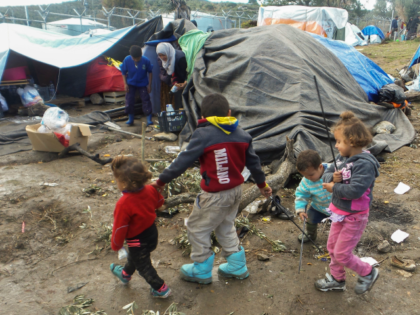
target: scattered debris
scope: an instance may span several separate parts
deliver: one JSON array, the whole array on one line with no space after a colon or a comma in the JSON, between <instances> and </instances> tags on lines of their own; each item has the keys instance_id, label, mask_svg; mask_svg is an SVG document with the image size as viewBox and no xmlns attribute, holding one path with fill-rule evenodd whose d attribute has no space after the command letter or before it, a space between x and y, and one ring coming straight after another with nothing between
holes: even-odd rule
<instances>
[{"instance_id":1,"label":"scattered debris","mask_svg":"<svg viewBox=\"0 0 420 315\"><path fill-rule=\"evenodd\" d=\"M90 197L92 195L97 193L95 192L101 192L102 188L95 185L90 185L89 187L82 189L82 193L83 191L86 195L86 197Z\"/></svg>"},{"instance_id":2,"label":"scattered debris","mask_svg":"<svg viewBox=\"0 0 420 315\"><path fill-rule=\"evenodd\" d=\"M235 226L238 230L238 228L246 227L249 229L249 233L254 234L261 238L262 239L266 240L272 247L272 251L275 252L281 252L285 250L286 250L286 246L279 240L272 240L267 237L261 230L257 229L255 225L251 223L250 223L248 218L242 215L238 216L235 220Z\"/></svg>"},{"instance_id":3,"label":"scattered debris","mask_svg":"<svg viewBox=\"0 0 420 315\"><path fill-rule=\"evenodd\" d=\"M134 310L138 308L138 307L134 300L133 302L126 305L121 309L126 310L126 314L133 315L134 315Z\"/></svg>"},{"instance_id":4,"label":"scattered debris","mask_svg":"<svg viewBox=\"0 0 420 315\"><path fill-rule=\"evenodd\" d=\"M178 313L177 307L177 303L173 302L163 314L164 315L186 315L185 313L179 312ZM144 310L142 314L143 315L159 315L159 311L155 312L151 310Z\"/></svg>"},{"instance_id":5,"label":"scattered debris","mask_svg":"<svg viewBox=\"0 0 420 315\"><path fill-rule=\"evenodd\" d=\"M388 241L387 240L383 240L378 246L377 248L379 252L386 253L390 252L392 248Z\"/></svg>"},{"instance_id":6,"label":"scattered debris","mask_svg":"<svg viewBox=\"0 0 420 315\"><path fill-rule=\"evenodd\" d=\"M402 270L397 270L397 273L401 275L406 278L412 277L413 275L412 273Z\"/></svg>"},{"instance_id":7,"label":"scattered debris","mask_svg":"<svg viewBox=\"0 0 420 315\"><path fill-rule=\"evenodd\" d=\"M262 200L255 200L246 207L243 211L245 211L251 214L256 214L258 212L258 208Z\"/></svg>"},{"instance_id":8,"label":"scattered debris","mask_svg":"<svg viewBox=\"0 0 420 315\"><path fill-rule=\"evenodd\" d=\"M178 146L166 146L165 148L165 152L169 154L178 154L180 152L181 148Z\"/></svg>"},{"instance_id":9,"label":"scattered debris","mask_svg":"<svg viewBox=\"0 0 420 315\"><path fill-rule=\"evenodd\" d=\"M257 255L258 260L261 261L268 261L270 259L267 255L260 253Z\"/></svg>"},{"instance_id":10,"label":"scattered debris","mask_svg":"<svg viewBox=\"0 0 420 315\"><path fill-rule=\"evenodd\" d=\"M376 265L377 263L378 265L378 261L371 257L362 257L361 259L362 261L367 263L371 265L372 266Z\"/></svg>"},{"instance_id":11,"label":"scattered debris","mask_svg":"<svg viewBox=\"0 0 420 315\"><path fill-rule=\"evenodd\" d=\"M105 103L104 99L97 93L93 93L95 94L91 94L89 98L90 98L91 103L95 105L101 105Z\"/></svg>"},{"instance_id":12,"label":"scattered debris","mask_svg":"<svg viewBox=\"0 0 420 315\"><path fill-rule=\"evenodd\" d=\"M23 234L25 231L25 222L22 222L22 229L21 230Z\"/></svg>"},{"instance_id":13,"label":"scattered debris","mask_svg":"<svg viewBox=\"0 0 420 315\"><path fill-rule=\"evenodd\" d=\"M171 141L175 141L179 138L178 137L176 134L172 133L166 133L162 132L162 133L155 134L154 137L159 140Z\"/></svg>"},{"instance_id":14,"label":"scattered debris","mask_svg":"<svg viewBox=\"0 0 420 315\"><path fill-rule=\"evenodd\" d=\"M414 260L408 259L402 259L396 256L393 256L391 259L391 265L404 270L407 271L413 271L416 269L416 265Z\"/></svg>"},{"instance_id":15,"label":"scattered debris","mask_svg":"<svg viewBox=\"0 0 420 315\"><path fill-rule=\"evenodd\" d=\"M83 287L87 284L89 283L87 282L83 282L85 283L79 283L74 287L69 286L67 289L67 292L70 293L75 291Z\"/></svg>"},{"instance_id":16,"label":"scattered debris","mask_svg":"<svg viewBox=\"0 0 420 315\"><path fill-rule=\"evenodd\" d=\"M98 242L104 241L105 242L105 246L108 247L110 246L110 242L112 234L112 224L110 225L105 224L101 222L98 228L97 232L97 236L98 236L96 240Z\"/></svg>"},{"instance_id":17,"label":"scattered debris","mask_svg":"<svg viewBox=\"0 0 420 315\"><path fill-rule=\"evenodd\" d=\"M62 307L59 312L59 315L107 315L106 311L100 310L95 311L85 310L93 304L94 300L92 299L86 299L84 295L77 295L74 299L72 305Z\"/></svg>"},{"instance_id":18,"label":"scattered debris","mask_svg":"<svg viewBox=\"0 0 420 315\"><path fill-rule=\"evenodd\" d=\"M41 181L40 186L43 186L54 187L59 185L56 183L50 183L44 182L46 183L42 182Z\"/></svg>"},{"instance_id":19,"label":"scattered debris","mask_svg":"<svg viewBox=\"0 0 420 315\"><path fill-rule=\"evenodd\" d=\"M409 234L399 229L398 230L394 232L391 236L391 238L394 242L399 243L400 243L406 239L409 235Z\"/></svg>"},{"instance_id":20,"label":"scattered debris","mask_svg":"<svg viewBox=\"0 0 420 315\"><path fill-rule=\"evenodd\" d=\"M411 189L410 186L407 185L401 182L400 182L396 188L394 190L395 193L398 194L402 195L403 194L407 192Z\"/></svg>"},{"instance_id":21,"label":"scattered debris","mask_svg":"<svg viewBox=\"0 0 420 315\"><path fill-rule=\"evenodd\" d=\"M396 129L396 127L391 123L387 121L382 121L375 125L372 130L373 130L374 134L389 134L393 133Z\"/></svg>"},{"instance_id":22,"label":"scattered debris","mask_svg":"<svg viewBox=\"0 0 420 315\"><path fill-rule=\"evenodd\" d=\"M187 230L183 229L180 235L173 239L173 240L169 241L170 244L174 243L175 244L181 249L183 249L182 255L184 256L188 256L191 252L191 245L188 239ZM218 242L217 241L214 231L211 234L211 238L212 250L217 254L220 250L217 246L213 245ZM185 225L186 227L186 222Z\"/></svg>"}]
</instances>

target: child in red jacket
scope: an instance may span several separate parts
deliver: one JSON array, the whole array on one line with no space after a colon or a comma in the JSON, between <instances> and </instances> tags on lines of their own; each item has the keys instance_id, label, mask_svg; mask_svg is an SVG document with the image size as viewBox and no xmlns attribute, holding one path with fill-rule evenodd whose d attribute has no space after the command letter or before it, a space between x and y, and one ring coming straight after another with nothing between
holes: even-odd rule
<instances>
[{"instance_id":1,"label":"child in red jacket","mask_svg":"<svg viewBox=\"0 0 420 315\"><path fill-rule=\"evenodd\" d=\"M128 246L128 255L127 262L124 267L120 265L112 264L110 266L111 272L124 283L128 283L136 269L151 287L150 291L153 297L162 298L168 297L172 292L158 275L151 262L150 253L156 249L158 241L158 231L154 222L156 218L155 210L163 205L165 199L154 187L144 184L151 179L152 175L143 164L133 157L118 156L113 161L111 167L119 190L124 194L117 202L114 212L114 219L111 243L111 248L115 251L120 250L123 246L125 239Z\"/></svg>"}]
</instances>

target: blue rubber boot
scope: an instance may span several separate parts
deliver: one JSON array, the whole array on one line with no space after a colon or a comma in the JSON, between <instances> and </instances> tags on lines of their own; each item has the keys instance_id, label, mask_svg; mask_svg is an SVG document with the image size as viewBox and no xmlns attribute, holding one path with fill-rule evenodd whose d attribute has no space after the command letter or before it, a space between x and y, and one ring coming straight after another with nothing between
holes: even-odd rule
<instances>
[{"instance_id":1,"label":"blue rubber boot","mask_svg":"<svg viewBox=\"0 0 420 315\"><path fill-rule=\"evenodd\" d=\"M221 264L218 269L219 275L229 278L233 277L240 280L247 278L249 274L246 263L245 251L241 245L239 252L232 254L226 257L227 263Z\"/></svg>"},{"instance_id":2,"label":"blue rubber boot","mask_svg":"<svg viewBox=\"0 0 420 315\"><path fill-rule=\"evenodd\" d=\"M208 259L201 263L195 262L192 264L186 264L181 267L180 274L182 279L186 281L199 283L202 284L210 284L212 281L212 271L215 255L213 252L212 254Z\"/></svg>"},{"instance_id":3,"label":"blue rubber boot","mask_svg":"<svg viewBox=\"0 0 420 315\"><path fill-rule=\"evenodd\" d=\"M129 114L128 117L128 122L127 120L126 124L132 126L134 123L134 114Z\"/></svg>"},{"instance_id":4,"label":"blue rubber boot","mask_svg":"<svg viewBox=\"0 0 420 315\"><path fill-rule=\"evenodd\" d=\"M113 274L120 280L121 280L122 283L126 284L131 280L131 276L127 276L129 277L123 275L123 266L112 263L110 266L110 269Z\"/></svg>"},{"instance_id":5,"label":"blue rubber boot","mask_svg":"<svg viewBox=\"0 0 420 315\"><path fill-rule=\"evenodd\" d=\"M152 125L153 125L152 116L152 114L149 114L147 117L147 126Z\"/></svg>"}]
</instances>

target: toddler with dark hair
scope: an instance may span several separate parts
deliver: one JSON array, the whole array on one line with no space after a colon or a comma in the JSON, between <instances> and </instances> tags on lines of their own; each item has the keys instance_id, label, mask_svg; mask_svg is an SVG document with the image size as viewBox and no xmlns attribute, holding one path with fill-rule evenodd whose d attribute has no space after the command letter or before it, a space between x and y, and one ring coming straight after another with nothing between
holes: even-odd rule
<instances>
[{"instance_id":1,"label":"toddler with dark hair","mask_svg":"<svg viewBox=\"0 0 420 315\"><path fill-rule=\"evenodd\" d=\"M295 206L296 212L302 220L307 219L306 226L306 233L314 242L317 237L317 225L324 219L330 216L326 209L328 208L331 200L331 194L322 188L323 181L322 176L328 164L321 164L321 158L317 152L313 150L305 150L300 153L297 159L297 170L303 177L295 193ZM299 241L307 242L310 240L302 233L298 238ZM306 208L310 202L310 209Z\"/></svg>"},{"instance_id":2,"label":"toddler with dark hair","mask_svg":"<svg viewBox=\"0 0 420 315\"><path fill-rule=\"evenodd\" d=\"M144 185L150 180L152 175L142 163L133 157L118 156L113 161L111 166L118 188L124 194L117 202L114 212L114 220L111 241L111 248L115 251L120 250L123 246L125 239L128 246L128 255L127 262L124 267L120 265L111 264L110 267L112 273L125 284L131 280L131 276L137 270L151 287L151 293L153 297L162 298L168 297L172 292L158 275L151 262L150 253L156 249L158 242L158 231L154 222L156 218L155 210L163 206L164 199L156 189L149 185Z\"/></svg>"}]
</instances>

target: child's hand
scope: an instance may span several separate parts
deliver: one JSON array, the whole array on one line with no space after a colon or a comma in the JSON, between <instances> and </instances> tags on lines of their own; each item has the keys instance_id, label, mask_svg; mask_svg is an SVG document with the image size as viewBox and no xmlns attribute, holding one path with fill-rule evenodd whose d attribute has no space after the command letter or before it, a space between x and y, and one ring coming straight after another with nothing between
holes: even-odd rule
<instances>
[{"instance_id":1,"label":"child's hand","mask_svg":"<svg viewBox=\"0 0 420 315\"><path fill-rule=\"evenodd\" d=\"M268 198L272 195L272 191L271 187L269 187L268 185L263 188L260 188L260 191L263 196L267 198Z\"/></svg>"},{"instance_id":2,"label":"child's hand","mask_svg":"<svg viewBox=\"0 0 420 315\"><path fill-rule=\"evenodd\" d=\"M153 181L150 185L156 189L159 193L162 193L164 188L164 186L162 186L158 185L156 181L154 183Z\"/></svg>"},{"instance_id":3,"label":"child's hand","mask_svg":"<svg viewBox=\"0 0 420 315\"><path fill-rule=\"evenodd\" d=\"M335 183L333 182L329 183L324 183L322 184L323 188L327 190L328 192L332 193L333 191L333 187Z\"/></svg>"},{"instance_id":4,"label":"child's hand","mask_svg":"<svg viewBox=\"0 0 420 315\"><path fill-rule=\"evenodd\" d=\"M308 219L308 215L306 213L302 212L298 214L300 215L299 216L302 221L304 221L304 219Z\"/></svg>"},{"instance_id":5,"label":"child's hand","mask_svg":"<svg viewBox=\"0 0 420 315\"><path fill-rule=\"evenodd\" d=\"M341 183L343 179L342 176L342 171L337 171L333 173L333 182L336 183Z\"/></svg>"},{"instance_id":6,"label":"child's hand","mask_svg":"<svg viewBox=\"0 0 420 315\"><path fill-rule=\"evenodd\" d=\"M127 92L129 92L129 88L128 84L125 84L124 87L125 92L129 93Z\"/></svg>"},{"instance_id":7,"label":"child's hand","mask_svg":"<svg viewBox=\"0 0 420 315\"><path fill-rule=\"evenodd\" d=\"M148 84L147 89L148 94L150 94L152 90L151 86L149 85Z\"/></svg>"}]
</instances>

